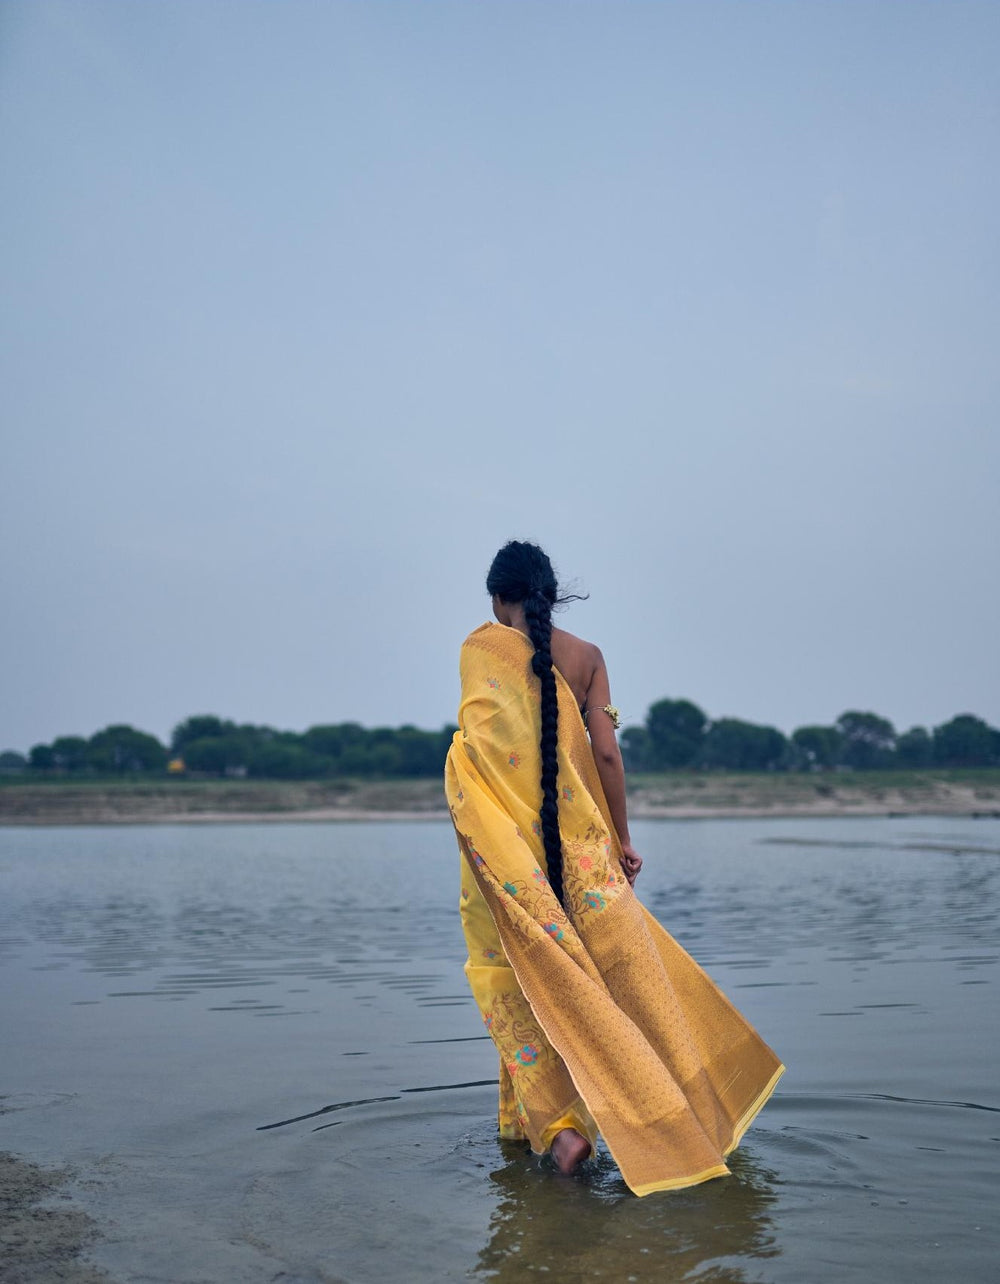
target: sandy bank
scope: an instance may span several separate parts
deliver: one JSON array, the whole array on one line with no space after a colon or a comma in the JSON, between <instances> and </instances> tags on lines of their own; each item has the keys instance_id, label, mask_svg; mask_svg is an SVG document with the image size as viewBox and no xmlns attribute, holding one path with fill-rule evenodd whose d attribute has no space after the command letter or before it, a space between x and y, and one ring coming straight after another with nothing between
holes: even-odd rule
<instances>
[{"instance_id":1,"label":"sandy bank","mask_svg":"<svg viewBox=\"0 0 1000 1284\"><path fill-rule=\"evenodd\" d=\"M724 774L640 776L632 781L629 792L630 814L637 818L751 817L933 815L1000 816L1000 771L993 769L973 771L837 773L829 775L756 775Z\"/></svg>"},{"instance_id":2,"label":"sandy bank","mask_svg":"<svg viewBox=\"0 0 1000 1284\"><path fill-rule=\"evenodd\" d=\"M438 779L374 782L188 781L114 782L54 780L35 782L5 781L0 788L0 825L69 825L401 821L446 820L448 815ZM1000 768L962 771L926 771L782 775L681 773L634 776L629 783L629 814L636 819L916 815L1000 816Z\"/></svg>"}]
</instances>

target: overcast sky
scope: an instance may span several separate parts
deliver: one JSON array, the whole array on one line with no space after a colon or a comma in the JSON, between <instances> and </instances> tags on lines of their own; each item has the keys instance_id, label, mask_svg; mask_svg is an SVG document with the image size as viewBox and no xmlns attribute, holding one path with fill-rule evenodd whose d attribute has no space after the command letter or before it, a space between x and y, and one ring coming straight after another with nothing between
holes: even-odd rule
<instances>
[{"instance_id":1,"label":"overcast sky","mask_svg":"<svg viewBox=\"0 0 1000 1284\"><path fill-rule=\"evenodd\" d=\"M536 539L589 595L560 621L603 647L626 724L662 696L693 698L709 713L793 727L871 708L903 729L971 711L1000 724L998 241L1000 5L993 3L442 2L4 2L0 8L0 268L2 272L2 589L0 750L126 722L162 736L196 711L295 729L335 721L438 727L455 717L459 643L489 613L483 576L498 545L511 537Z\"/></svg>"}]
</instances>

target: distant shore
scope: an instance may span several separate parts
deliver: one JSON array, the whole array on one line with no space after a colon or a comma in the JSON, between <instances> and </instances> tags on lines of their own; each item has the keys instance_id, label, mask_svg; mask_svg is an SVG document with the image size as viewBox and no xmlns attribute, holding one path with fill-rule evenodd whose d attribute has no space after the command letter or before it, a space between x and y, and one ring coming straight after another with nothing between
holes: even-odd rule
<instances>
[{"instance_id":1,"label":"distant shore","mask_svg":"<svg viewBox=\"0 0 1000 1284\"><path fill-rule=\"evenodd\" d=\"M372 781L163 780L141 781L52 779L39 781L8 779L0 782L0 826L70 825L443 820L448 816L439 779ZM634 819L763 816L935 815L1000 816L1000 768L976 769L769 774L684 772L634 775L629 780L629 814Z\"/></svg>"}]
</instances>

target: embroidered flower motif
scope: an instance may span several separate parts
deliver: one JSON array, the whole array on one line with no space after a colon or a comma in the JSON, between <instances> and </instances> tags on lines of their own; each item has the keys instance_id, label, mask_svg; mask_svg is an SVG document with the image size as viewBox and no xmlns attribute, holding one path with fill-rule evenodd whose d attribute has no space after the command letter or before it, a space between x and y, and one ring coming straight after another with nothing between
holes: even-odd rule
<instances>
[{"instance_id":1,"label":"embroidered flower motif","mask_svg":"<svg viewBox=\"0 0 1000 1284\"><path fill-rule=\"evenodd\" d=\"M501 686L499 679L492 677L487 678L487 683L490 688L494 690L499 690Z\"/></svg>"},{"instance_id":2,"label":"embroidered flower motif","mask_svg":"<svg viewBox=\"0 0 1000 1284\"><path fill-rule=\"evenodd\" d=\"M557 941L562 939L564 935L563 930L554 922L542 923L543 930L551 936Z\"/></svg>"},{"instance_id":3,"label":"embroidered flower motif","mask_svg":"<svg viewBox=\"0 0 1000 1284\"><path fill-rule=\"evenodd\" d=\"M517 768L520 764L520 757L516 752L512 752L509 756L508 763L511 767Z\"/></svg>"},{"instance_id":4,"label":"embroidered flower motif","mask_svg":"<svg viewBox=\"0 0 1000 1284\"><path fill-rule=\"evenodd\" d=\"M467 901L469 898L469 894L468 890L464 887L462 887L461 892L461 896L463 901Z\"/></svg>"},{"instance_id":5,"label":"embroidered flower motif","mask_svg":"<svg viewBox=\"0 0 1000 1284\"><path fill-rule=\"evenodd\" d=\"M519 1067L516 1061L506 1063L506 1067L508 1072L512 1078L516 1075Z\"/></svg>"},{"instance_id":6,"label":"embroidered flower motif","mask_svg":"<svg viewBox=\"0 0 1000 1284\"><path fill-rule=\"evenodd\" d=\"M532 822L532 826L531 827L533 832L536 836L541 837L542 833L541 822L537 820Z\"/></svg>"},{"instance_id":7,"label":"embroidered flower motif","mask_svg":"<svg viewBox=\"0 0 1000 1284\"><path fill-rule=\"evenodd\" d=\"M607 881L607 885L610 887L616 885L617 880L615 875L613 872L609 872Z\"/></svg>"},{"instance_id":8,"label":"embroidered flower motif","mask_svg":"<svg viewBox=\"0 0 1000 1284\"><path fill-rule=\"evenodd\" d=\"M548 881L546 876L537 866L533 871L532 876L535 881L540 884L546 884Z\"/></svg>"},{"instance_id":9,"label":"embroidered flower motif","mask_svg":"<svg viewBox=\"0 0 1000 1284\"><path fill-rule=\"evenodd\" d=\"M490 949L484 949L482 952L483 957L490 960L495 958L498 956L498 952L494 950Z\"/></svg>"},{"instance_id":10,"label":"embroidered flower motif","mask_svg":"<svg viewBox=\"0 0 1000 1284\"><path fill-rule=\"evenodd\" d=\"M579 864L581 869L587 870L591 869L593 862L589 856L582 856L579 860Z\"/></svg>"},{"instance_id":11,"label":"embroidered flower motif","mask_svg":"<svg viewBox=\"0 0 1000 1284\"><path fill-rule=\"evenodd\" d=\"M567 785L562 788L562 797L567 801L573 801L575 796L573 788Z\"/></svg>"},{"instance_id":12,"label":"embroidered flower motif","mask_svg":"<svg viewBox=\"0 0 1000 1284\"><path fill-rule=\"evenodd\" d=\"M526 1066L534 1064L537 1060L539 1055L539 1049L534 1045L526 1043L519 1048L515 1055L516 1059L522 1066Z\"/></svg>"},{"instance_id":13,"label":"embroidered flower motif","mask_svg":"<svg viewBox=\"0 0 1000 1284\"><path fill-rule=\"evenodd\" d=\"M517 886L511 882L505 882L503 885L504 889L512 896L517 895Z\"/></svg>"},{"instance_id":14,"label":"embroidered flower motif","mask_svg":"<svg viewBox=\"0 0 1000 1284\"><path fill-rule=\"evenodd\" d=\"M487 1030L491 1030L494 1018L493 1013L491 1012L484 1014L483 1019L484 1024Z\"/></svg>"},{"instance_id":15,"label":"embroidered flower motif","mask_svg":"<svg viewBox=\"0 0 1000 1284\"><path fill-rule=\"evenodd\" d=\"M597 910L602 910L606 905L606 901L603 895L595 891L588 891L584 897L586 904L591 908Z\"/></svg>"},{"instance_id":16,"label":"embroidered flower motif","mask_svg":"<svg viewBox=\"0 0 1000 1284\"><path fill-rule=\"evenodd\" d=\"M456 797L459 802L464 801L464 792L460 789L458 789Z\"/></svg>"}]
</instances>

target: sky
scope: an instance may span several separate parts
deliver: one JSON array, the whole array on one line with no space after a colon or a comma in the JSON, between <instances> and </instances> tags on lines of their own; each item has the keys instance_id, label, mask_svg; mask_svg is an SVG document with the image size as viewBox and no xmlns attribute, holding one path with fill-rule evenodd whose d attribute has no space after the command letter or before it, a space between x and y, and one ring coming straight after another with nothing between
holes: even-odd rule
<instances>
[{"instance_id":1,"label":"sky","mask_svg":"<svg viewBox=\"0 0 1000 1284\"><path fill-rule=\"evenodd\" d=\"M590 594L558 622L602 647L626 726L662 697L694 699L706 712L793 728L870 708L904 729L972 712L1000 726L999 188L1000 7L994 3L501 0L343 2L6 0L0 8L0 539L0 750L125 722L162 737L195 712L298 730L327 721L438 728L456 717L460 641L490 615L483 580L495 550L510 537L541 542L564 579Z\"/></svg>"}]
</instances>

